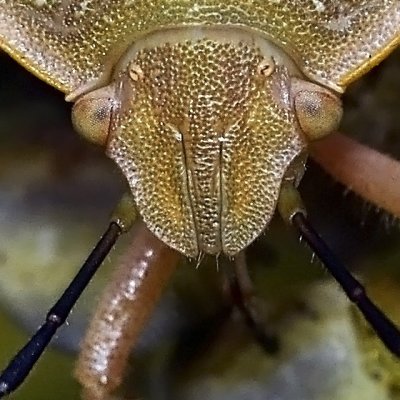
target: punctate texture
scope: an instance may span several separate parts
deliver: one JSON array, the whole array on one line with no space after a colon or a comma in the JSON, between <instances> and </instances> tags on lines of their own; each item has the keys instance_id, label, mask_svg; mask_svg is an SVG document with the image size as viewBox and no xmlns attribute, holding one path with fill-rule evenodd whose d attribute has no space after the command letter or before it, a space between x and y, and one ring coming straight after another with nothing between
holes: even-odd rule
<instances>
[{"instance_id":1,"label":"punctate texture","mask_svg":"<svg viewBox=\"0 0 400 400\"><path fill-rule=\"evenodd\" d=\"M209 0L196 1L180 0L117 0L113 1L91 0L2 0L0 4L0 46L26 67L46 81L65 92L69 92L89 81L99 78L102 73L111 69L113 61L117 60L127 47L145 33L165 28L186 25L240 25L256 30L272 39L286 50L296 61L305 74L313 80L340 91L363 72L379 62L400 41L400 2L396 0L291 0L281 1L271 0L245 1L227 0L223 1Z\"/></svg>"}]
</instances>

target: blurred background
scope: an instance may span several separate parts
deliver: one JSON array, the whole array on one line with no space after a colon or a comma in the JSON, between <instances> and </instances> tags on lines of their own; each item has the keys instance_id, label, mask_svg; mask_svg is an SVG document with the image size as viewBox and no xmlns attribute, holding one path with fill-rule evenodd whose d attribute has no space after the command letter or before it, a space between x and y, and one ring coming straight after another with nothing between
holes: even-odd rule
<instances>
[{"instance_id":1,"label":"blurred background","mask_svg":"<svg viewBox=\"0 0 400 400\"><path fill-rule=\"evenodd\" d=\"M247 258L258 295L259 308L268 326L277 333L280 343L278 353L268 355L258 347L237 311L227 312L227 298L222 289L222 279L212 260L205 260L197 270L192 264L181 264L133 355L124 390L127 398L195 400L260 400L350 400L354 398L388 400L400 399L400 365L383 347L323 269L292 231L276 218L267 232L250 247ZM107 225L108 217L124 188L124 181L119 172L100 150L82 140L73 132L70 121L70 105L64 102L63 95L30 75L4 54L0 54L0 369L24 343L41 322L48 308L63 290ZM338 255L365 283L371 295L393 320L400 324L400 240L398 221L366 203L335 182L310 161L301 189L311 220ZM400 159L400 52L397 51L379 67L351 87L345 98L345 115L342 130L366 144ZM25 384L12 398L17 400L79 399L79 389L72 376L73 365L81 336L110 270L125 246L122 240L77 306L52 347L46 353Z\"/></svg>"}]
</instances>

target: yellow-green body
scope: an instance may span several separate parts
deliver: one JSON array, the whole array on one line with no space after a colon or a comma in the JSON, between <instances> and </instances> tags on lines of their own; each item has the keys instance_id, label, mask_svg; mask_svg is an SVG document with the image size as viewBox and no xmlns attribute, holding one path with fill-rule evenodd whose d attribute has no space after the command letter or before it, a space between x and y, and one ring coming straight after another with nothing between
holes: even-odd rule
<instances>
[{"instance_id":1,"label":"yellow-green body","mask_svg":"<svg viewBox=\"0 0 400 400\"><path fill-rule=\"evenodd\" d=\"M332 132L337 128L342 112L339 96L349 84L384 58L400 41L400 2L396 0L347 0L194 1L0 0L0 47L37 76L64 92L67 100L74 101L73 120L78 131L88 139L105 147L105 153L119 165L130 187L129 204L134 204L149 229L167 245L190 257L200 257L202 253L236 255L252 242L268 225L279 202L282 215L293 213L287 189L294 190L303 174L308 143ZM98 331L89 332L77 374L89 398L103 399L119 385L126 360L119 360L118 371L106 368L109 360L113 360L113 351L105 357L101 346L110 344L106 339L96 343ZM131 325L120 336L129 335L129 329L140 330L141 326ZM145 257L153 256L150 248ZM105 333L112 336L116 333L112 330ZM126 220L135 218L134 212Z\"/></svg>"},{"instance_id":2,"label":"yellow-green body","mask_svg":"<svg viewBox=\"0 0 400 400\"><path fill-rule=\"evenodd\" d=\"M205 0L199 1L175 0L171 1L125 0L112 1L90 0L3 0L0 4L0 46L34 73L54 86L67 93L101 76L112 68L112 59L116 59L133 43L146 33L169 27L197 25L220 25L239 26L254 30L274 41L293 57L306 75L316 81L341 90L362 73L385 57L399 43L400 27L400 3L396 0L356 0L326 1L306 0L284 1L269 0L227 1Z\"/></svg>"},{"instance_id":3,"label":"yellow-green body","mask_svg":"<svg viewBox=\"0 0 400 400\"><path fill-rule=\"evenodd\" d=\"M202 253L234 255L249 245L266 227L275 211L282 182L287 181L297 185L304 169L307 142L331 132L340 122L341 106L330 90L340 94L350 82L379 61L398 44L400 35L400 4L397 0L379 1L198 1L103 1L93 0L67 1L42 0L22 1L5 0L0 5L0 45L21 63L44 80L66 93L68 100L76 101L74 123L78 130L90 139L106 147L106 152L119 166L126 177L139 212L152 232L167 244L188 256L195 257ZM307 80L322 86L312 86Z\"/></svg>"}]
</instances>

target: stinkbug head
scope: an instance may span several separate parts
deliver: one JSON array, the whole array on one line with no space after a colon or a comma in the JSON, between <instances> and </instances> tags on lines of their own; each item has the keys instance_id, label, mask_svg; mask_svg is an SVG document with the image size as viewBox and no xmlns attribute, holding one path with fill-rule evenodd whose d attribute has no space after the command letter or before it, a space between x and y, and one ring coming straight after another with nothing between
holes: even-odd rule
<instances>
[{"instance_id":1,"label":"stinkbug head","mask_svg":"<svg viewBox=\"0 0 400 400\"><path fill-rule=\"evenodd\" d=\"M234 255L249 245L265 228L274 214L282 182L287 177L297 182L303 171L303 164L298 162L294 168L288 167L305 152L307 139L330 133L339 125L341 111L340 99L329 90L305 82L295 64L285 52L271 42L253 33L238 29L187 28L157 32L144 38L127 51L117 65L111 85L79 98L74 108L74 123L86 137L91 138L91 130L94 126L101 144L106 142L106 152L121 168L128 182L139 211L150 230L165 243L190 257L195 257L200 253ZM329 112L332 108L335 115L333 123ZM108 128L107 140L103 135ZM105 127L97 128L104 121Z\"/></svg>"}]
</instances>

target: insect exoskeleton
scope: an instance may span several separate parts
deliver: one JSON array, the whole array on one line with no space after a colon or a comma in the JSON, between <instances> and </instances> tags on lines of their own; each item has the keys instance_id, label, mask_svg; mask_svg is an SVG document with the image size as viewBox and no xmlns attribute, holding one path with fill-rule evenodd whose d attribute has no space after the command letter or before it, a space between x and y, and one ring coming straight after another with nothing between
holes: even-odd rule
<instances>
[{"instance_id":1,"label":"insect exoskeleton","mask_svg":"<svg viewBox=\"0 0 400 400\"><path fill-rule=\"evenodd\" d=\"M43 324L0 375L0 398L16 389L25 378L71 310L76 301L120 235L128 230L139 212L135 235L106 288L84 339L75 375L83 386L85 399L107 400L116 393L123 378L130 350L174 271L180 254L201 260L202 254L227 255L221 260L233 259L226 277L233 304L240 309L257 342L266 350L272 341L247 299L253 295L243 250L264 231L276 210L296 228L365 317L385 345L396 355L400 356L400 331L369 298L361 284L346 269L320 237L309 221L296 188L302 178L309 142L322 138L336 129L343 113L339 96L348 85L379 62L399 44L400 5L397 0L318 2L309 0L287 1L119 1L37 1L13 0L0 4L0 46L29 70L67 95L66 99L74 101L73 118L76 127L87 139L104 147L106 153L119 166L130 188L113 215L106 231L62 296L49 311ZM340 135L333 135L318 145L339 137L336 149L350 148L360 150L361 146L344 140ZM365 189L365 178L349 173ZM369 200L369 190L359 190Z\"/></svg>"},{"instance_id":2,"label":"insect exoskeleton","mask_svg":"<svg viewBox=\"0 0 400 400\"><path fill-rule=\"evenodd\" d=\"M168 245L189 257L197 257L199 253L235 255L250 244L266 227L275 211L283 181L290 181L297 185L303 172L307 142L323 137L336 129L341 119L342 109L339 97L329 89L308 81L285 51L260 33L236 27L203 27L199 26L159 30L144 36L127 49L114 68L110 84L80 96L73 109L74 125L82 135L106 147L106 152L120 167L127 179L138 209L146 224L155 235Z\"/></svg>"}]
</instances>

